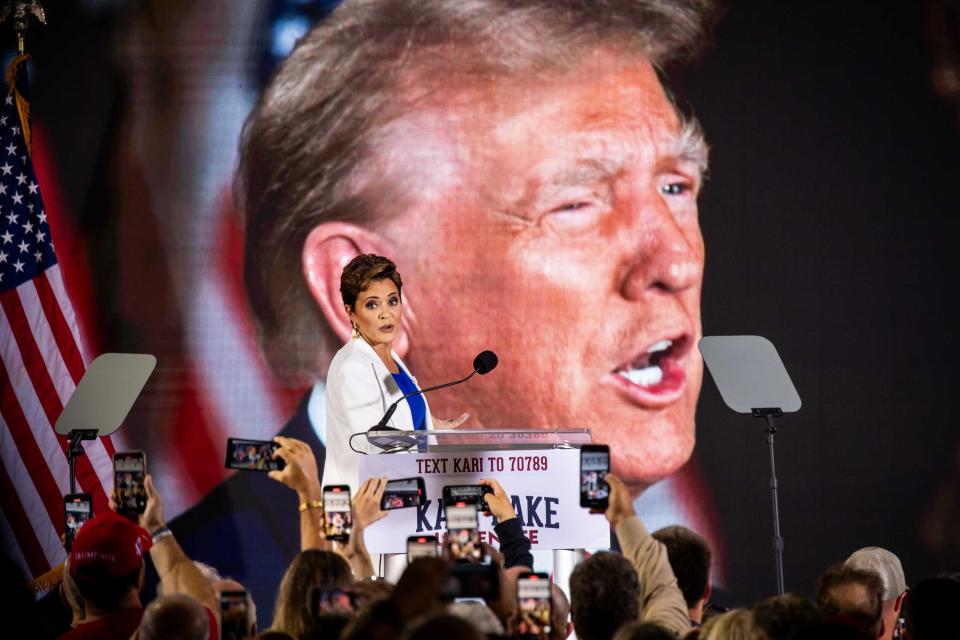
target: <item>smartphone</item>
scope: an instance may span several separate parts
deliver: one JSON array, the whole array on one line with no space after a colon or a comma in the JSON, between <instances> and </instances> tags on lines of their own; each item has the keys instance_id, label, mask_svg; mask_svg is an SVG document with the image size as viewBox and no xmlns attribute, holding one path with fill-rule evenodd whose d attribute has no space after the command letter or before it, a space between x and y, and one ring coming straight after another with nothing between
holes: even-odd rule
<instances>
[{"instance_id":1,"label":"smartphone","mask_svg":"<svg viewBox=\"0 0 960 640\"><path fill-rule=\"evenodd\" d=\"M145 511L147 498L144 482L146 471L145 454L141 451L131 451L127 452L117 452L114 456L114 473L117 508L118 513L128 516L141 514Z\"/></svg>"},{"instance_id":2,"label":"smartphone","mask_svg":"<svg viewBox=\"0 0 960 640\"><path fill-rule=\"evenodd\" d=\"M483 556L478 527L479 507L476 502L460 501L444 506L447 532L444 544L450 559L454 561L463 560L471 562L480 562Z\"/></svg>"},{"instance_id":3,"label":"smartphone","mask_svg":"<svg viewBox=\"0 0 960 640\"><path fill-rule=\"evenodd\" d=\"M493 493L492 486L476 484L474 485L448 485L443 487L443 504L446 505L462 501L465 502L472 502L477 503L480 512L489 511L484 496Z\"/></svg>"},{"instance_id":4,"label":"smartphone","mask_svg":"<svg viewBox=\"0 0 960 640\"><path fill-rule=\"evenodd\" d=\"M352 525L352 518L350 489L349 485L327 485L322 488L324 517L324 532L326 539L344 542L348 541Z\"/></svg>"},{"instance_id":5,"label":"smartphone","mask_svg":"<svg viewBox=\"0 0 960 640\"><path fill-rule=\"evenodd\" d=\"M221 631L220 640L242 640L249 637L251 629L248 625L249 616L247 591L241 590L223 591L220 595Z\"/></svg>"},{"instance_id":6,"label":"smartphone","mask_svg":"<svg viewBox=\"0 0 960 640\"><path fill-rule=\"evenodd\" d=\"M582 445L580 449L580 507L606 511L609 501L609 486L606 481L606 476L609 472L610 464L609 447L605 445Z\"/></svg>"},{"instance_id":7,"label":"smartphone","mask_svg":"<svg viewBox=\"0 0 960 640\"><path fill-rule=\"evenodd\" d=\"M314 587L311 591L310 598L310 612L314 618L326 614L350 614L356 610L356 601L354 592L348 587L334 588L327 589L318 587Z\"/></svg>"},{"instance_id":8,"label":"smartphone","mask_svg":"<svg viewBox=\"0 0 960 640\"><path fill-rule=\"evenodd\" d=\"M84 523L88 520L93 517L93 513L92 498L90 494L84 493L79 493L75 494L69 494L64 497L65 545L67 550L70 550L77 533Z\"/></svg>"},{"instance_id":9,"label":"smartphone","mask_svg":"<svg viewBox=\"0 0 960 640\"><path fill-rule=\"evenodd\" d=\"M439 547L436 536L411 536L407 538L407 559L408 563L420 557L439 557Z\"/></svg>"},{"instance_id":10,"label":"smartphone","mask_svg":"<svg viewBox=\"0 0 960 640\"><path fill-rule=\"evenodd\" d=\"M388 510L412 507L422 505L426 499L425 485L422 476L401 479L389 480L386 485L380 506L381 510Z\"/></svg>"},{"instance_id":11,"label":"smartphone","mask_svg":"<svg viewBox=\"0 0 960 640\"><path fill-rule=\"evenodd\" d=\"M518 575L517 590L517 607L519 618L517 625L517 634L522 638L536 639L540 640L545 639L549 636L551 630L552 610L551 586L548 574L525 572Z\"/></svg>"},{"instance_id":12,"label":"smartphone","mask_svg":"<svg viewBox=\"0 0 960 640\"><path fill-rule=\"evenodd\" d=\"M276 442L235 438L227 438L225 467L232 469L268 472L274 470L282 470L285 465L283 459L273 457L273 452L281 446Z\"/></svg>"}]
</instances>

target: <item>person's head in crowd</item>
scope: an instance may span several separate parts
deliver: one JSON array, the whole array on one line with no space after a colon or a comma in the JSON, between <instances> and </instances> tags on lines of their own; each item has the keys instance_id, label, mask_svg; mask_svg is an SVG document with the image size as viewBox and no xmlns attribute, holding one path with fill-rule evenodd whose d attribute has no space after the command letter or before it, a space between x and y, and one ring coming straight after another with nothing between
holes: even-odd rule
<instances>
[{"instance_id":1,"label":"person's head in crowd","mask_svg":"<svg viewBox=\"0 0 960 640\"><path fill-rule=\"evenodd\" d=\"M957 620L958 603L960 605L960 579L954 574L940 576L923 580L914 585L908 592L904 605L904 622L903 637L907 640L960 640L960 625Z\"/></svg>"},{"instance_id":2,"label":"person's head in crowd","mask_svg":"<svg viewBox=\"0 0 960 640\"><path fill-rule=\"evenodd\" d=\"M883 640L891 640L901 616L903 602L907 591L907 585L905 575L899 558L888 550L878 547L864 547L851 554L844 563L848 566L876 573L882 581L884 593L883 614Z\"/></svg>"},{"instance_id":3,"label":"person's head in crowd","mask_svg":"<svg viewBox=\"0 0 960 640\"><path fill-rule=\"evenodd\" d=\"M613 637L613 640L675 640L676 636L672 633L661 626L654 623L636 621L622 626Z\"/></svg>"},{"instance_id":4,"label":"person's head in crowd","mask_svg":"<svg viewBox=\"0 0 960 640\"><path fill-rule=\"evenodd\" d=\"M755 604L752 610L754 622L763 632L769 640L786 640L794 633L806 627L819 623L824 620L822 612L814 602L797 594L789 593L780 596L775 596L761 601Z\"/></svg>"},{"instance_id":5,"label":"person's head in crowd","mask_svg":"<svg viewBox=\"0 0 960 640\"><path fill-rule=\"evenodd\" d=\"M271 630L281 631L297 637L309 630L313 619L310 609L310 595L314 587L328 589L345 586L352 582L352 573L348 564L341 556L334 552L312 549L300 552L293 560L282 578L277 593Z\"/></svg>"},{"instance_id":6,"label":"person's head in crowd","mask_svg":"<svg viewBox=\"0 0 960 640\"><path fill-rule=\"evenodd\" d=\"M401 640L434 640L438 638L446 638L462 640L484 640L485 636L467 620L460 616L448 613L437 613L412 622L401 636Z\"/></svg>"},{"instance_id":7,"label":"person's head in crowd","mask_svg":"<svg viewBox=\"0 0 960 640\"><path fill-rule=\"evenodd\" d=\"M78 532L70 552L69 563L71 577L84 601L87 616L93 615L102 616L128 609L140 607L139 594L144 582L145 571L144 556L152 545L151 536L146 530L111 510L89 519Z\"/></svg>"},{"instance_id":8,"label":"person's head in crowd","mask_svg":"<svg viewBox=\"0 0 960 640\"><path fill-rule=\"evenodd\" d=\"M345 612L339 613L326 613L316 616L313 620L309 631L300 635L298 640L326 640L332 638L340 638L343 632L351 622L353 615Z\"/></svg>"},{"instance_id":9,"label":"person's head in crowd","mask_svg":"<svg viewBox=\"0 0 960 640\"><path fill-rule=\"evenodd\" d=\"M829 620L844 623L861 631L873 639L883 636L883 584L879 576L874 572L855 568L845 564L837 564L828 568L818 581L817 588L817 602Z\"/></svg>"},{"instance_id":10,"label":"person's head in crowd","mask_svg":"<svg viewBox=\"0 0 960 640\"><path fill-rule=\"evenodd\" d=\"M157 597L145 608L139 629L138 640L208 640L210 633L208 611L195 599L181 594Z\"/></svg>"},{"instance_id":11,"label":"person's head in crowd","mask_svg":"<svg viewBox=\"0 0 960 640\"><path fill-rule=\"evenodd\" d=\"M621 555L608 552L600 552L594 554L576 566L569 579L571 610L571 617L577 638L581 640L608 640L623 625L637 620L640 612L640 588L639 579L635 570L628 560Z\"/></svg>"},{"instance_id":12,"label":"person's head in crowd","mask_svg":"<svg viewBox=\"0 0 960 640\"><path fill-rule=\"evenodd\" d=\"M700 625L703 620L703 608L711 594L710 572L711 560L711 551L705 539L688 528L677 525L662 528L652 533L652 537L664 544L667 550L669 562L677 579L677 583L683 594L691 621Z\"/></svg>"},{"instance_id":13,"label":"person's head in crowd","mask_svg":"<svg viewBox=\"0 0 960 640\"><path fill-rule=\"evenodd\" d=\"M358 610L363 608L375 601L389 598L394 588L393 584L383 579L369 578L354 583L351 587L354 599L355 607Z\"/></svg>"},{"instance_id":14,"label":"person's head in crowd","mask_svg":"<svg viewBox=\"0 0 960 640\"><path fill-rule=\"evenodd\" d=\"M677 470L689 459L694 443L694 414L703 368L694 346L701 334L700 303L705 250L695 203L706 167L707 150L697 123L680 113L657 73L702 49L715 14L710 0L472 0L391 0L347 1L305 35L280 67L244 126L236 194L246 220L245 283L264 353L279 376L304 382L323 376L333 354L353 332L339 293L340 269L358 254L392 255L412 286L404 291L404 318L392 348L425 380L444 380L483 348L492 348L509 366L465 392L455 389L432 400L437 415L469 412L477 426L590 427L596 439L615 444L613 466L637 490ZM470 317L470 331L455 328L458 317Z\"/></svg>"},{"instance_id":15,"label":"person's head in crowd","mask_svg":"<svg viewBox=\"0 0 960 640\"><path fill-rule=\"evenodd\" d=\"M461 617L484 636L502 636L506 630L498 617L489 606L475 601L465 601L463 602L454 602L448 606L448 613Z\"/></svg>"},{"instance_id":16,"label":"person's head in crowd","mask_svg":"<svg viewBox=\"0 0 960 640\"><path fill-rule=\"evenodd\" d=\"M702 626L698 636L699 640L766 640L766 634L755 621L752 612L744 609L735 609L713 617Z\"/></svg>"},{"instance_id":17,"label":"person's head in crowd","mask_svg":"<svg viewBox=\"0 0 960 640\"><path fill-rule=\"evenodd\" d=\"M440 558L423 557L416 559L408 565L393 590L391 601L395 606L397 614L401 620L408 621L418 617L443 612L448 601L443 596L444 588L448 581L449 563Z\"/></svg>"},{"instance_id":18,"label":"person's head in crowd","mask_svg":"<svg viewBox=\"0 0 960 640\"><path fill-rule=\"evenodd\" d=\"M250 631L251 636L256 636L256 605L250 593L243 584L231 578L225 578L221 576L216 568L208 564L198 561L193 561L193 563L210 585L217 600L224 591L245 591L246 597L247 627ZM156 590L158 596L164 595L164 589L162 583L158 583Z\"/></svg>"}]
</instances>

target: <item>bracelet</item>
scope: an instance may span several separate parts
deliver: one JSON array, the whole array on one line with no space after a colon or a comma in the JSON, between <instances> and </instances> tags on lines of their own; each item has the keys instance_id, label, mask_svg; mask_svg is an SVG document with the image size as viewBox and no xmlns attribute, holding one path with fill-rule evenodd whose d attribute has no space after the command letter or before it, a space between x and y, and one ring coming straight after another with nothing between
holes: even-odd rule
<instances>
[{"instance_id":1,"label":"bracelet","mask_svg":"<svg viewBox=\"0 0 960 640\"><path fill-rule=\"evenodd\" d=\"M168 537L172 537L173 533L168 527L164 526L151 533L152 543L155 545L160 541Z\"/></svg>"},{"instance_id":2,"label":"bracelet","mask_svg":"<svg viewBox=\"0 0 960 640\"><path fill-rule=\"evenodd\" d=\"M306 511L309 509L320 509L324 506L322 500L314 500L310 501L305 501L300 503L298 508L301 513Z\"/></svg>"}]
</instances>

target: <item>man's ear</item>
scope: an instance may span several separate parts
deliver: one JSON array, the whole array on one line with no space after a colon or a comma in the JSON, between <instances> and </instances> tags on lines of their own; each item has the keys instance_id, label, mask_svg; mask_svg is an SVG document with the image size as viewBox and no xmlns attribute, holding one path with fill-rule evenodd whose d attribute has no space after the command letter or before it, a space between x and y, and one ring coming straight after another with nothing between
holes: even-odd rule
<instances>
[{"instance_id":1,"label":"man's ear","mask_svg":"<svg viewBox=\"0 0 960 640\"><path fill-rule=\"evenodd\" d=\"M344 222L331 222L318 225L307 235L302 254L302 268L309 290L328 325L341 342L347 342L352 336L352 326L340 293L340 280L343 269L355 256L366 253L373 253L389 257L384 239L362 227ZM404 292L404 320L401 324L401 329L391 347L403 358L408 350L409 340L405 326L412 317L406 317L410 310L406 304L407 300Z\"/></svg>"}]
</instances>

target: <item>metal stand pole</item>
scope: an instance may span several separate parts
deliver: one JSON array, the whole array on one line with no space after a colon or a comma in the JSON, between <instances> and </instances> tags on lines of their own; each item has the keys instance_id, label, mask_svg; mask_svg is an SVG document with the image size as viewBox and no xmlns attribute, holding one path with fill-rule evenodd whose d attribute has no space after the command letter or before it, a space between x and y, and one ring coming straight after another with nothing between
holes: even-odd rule
<instances>
[{"instance_id":1,"label":"metal stand pole","mask_svg":"<svg viewBox=\"0 0 960 640\"><path fill-rule=\"evenodd\" d=\"M778 595L783 595L785 591L783 569L783 551L784 543L781 534L779 518L778 487L775 465L774 440L776 429L773 415L768 413L765 417L767 424L767 439L770 463L770 487L773 516L773 547L775 559L777 590Z\"/></svg>"},{"instance_id":2,"label":"metal stand pole","mask_svg":"<svg viewBox=\"0 0 960 640\"><path fill-rule=\"evenodd\" d=\"M98 431L95 429L91 430L71 430L68 436L69 442L67 450L68 463L70 486L70 494L76 494L76 481L75 464L76 458L85 454L82 444L82 440L95 440L98 436Z\"/></svg>"}]
</instances>

